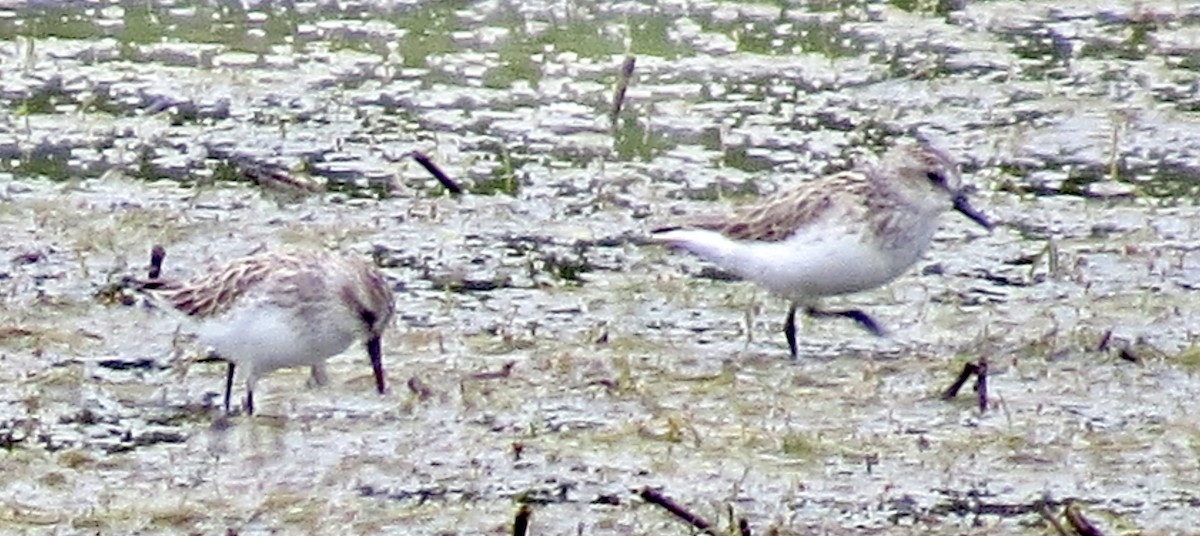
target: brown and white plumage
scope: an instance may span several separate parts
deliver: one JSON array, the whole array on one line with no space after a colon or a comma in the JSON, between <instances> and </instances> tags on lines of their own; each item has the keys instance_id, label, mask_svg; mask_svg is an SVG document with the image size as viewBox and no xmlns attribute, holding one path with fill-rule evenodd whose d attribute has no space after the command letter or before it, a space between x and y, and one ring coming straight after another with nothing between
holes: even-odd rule
<instances>
[{"instance_id":1,"label":"brown and white plumage","mask_svg":"<svg viewBox=\"0 0 1200 536\"><path fill-rule=\"evenodd\" d=\"M989 230L992 225L967 203L957 166L946 153L923 143L901 144L889 150L880 163L794 185L726 216L710 216L654 231L653 240L691 252L792 302L784 328L793 357L797 356L793 320L798 305L815 316L839 315L853 318L875 333L883 332L870 317L858 310L829 312L816 310L815 302L822 297L853 293L881 286L900 275L926 251L937 228L937 216L952 207Z\"/></svg>"},{"instance_id":2,"label":"brown and white plumage","mask_svg":"<svg viewBox=\"0 0 1200 536\"><path fill-rule=\"evenodd\" d=\"M258 254L235 260L217 270L186 281L155 279L139 282L137 287L196 322L200 341L212 347L219 356L228 362L225 403L228 412L235 369L243 369L247 388L246 409L252 414L254 385L259 378L279 368L308 365L314 367L314 378L322 378L324 360L343 351L355 340L363 340L374 371L377 390L382 394L386 388L381 359L381 336L394 314L394 294L380 272L368 262L323 251L296 251Z\"/></svg>"}]
</instances>

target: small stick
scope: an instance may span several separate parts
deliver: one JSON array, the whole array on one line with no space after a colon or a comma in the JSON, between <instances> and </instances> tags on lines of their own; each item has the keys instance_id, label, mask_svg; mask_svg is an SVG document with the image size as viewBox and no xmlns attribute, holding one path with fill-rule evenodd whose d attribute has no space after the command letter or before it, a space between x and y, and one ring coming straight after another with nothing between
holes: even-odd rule
<instances>
[{"instance_id":1,"label":"small stick","mask_svg":"<svg viewBox=\"0 0 1200 536\"><path fill-rule=\"evenodd\" d=\"M711 524L696 515L689 512L675 502L656 491L648 487L644 487L639 493L640 498L650 503L657 505L665 509L673 515L697 529L705 532L713 536L721 536L719 532L713 529Z\"/></svg>"},{"instance_id":2,"label":"small stick","mask_svg":"<svg viewBox=\"0 0 1200 536\"><path fill-rule=\"evenodd\" d=\"M164 247L160 244L155 244L152 248L148 274L148 278L152 280L157 279L161 276L162 266L166 253Z\"/></svg>"},{"instance_id":3,"label":"small stick","mask_svg":"<svg viewBox=\"0 0 1200 536\"><path fill-rule=\"evenodd\" d=\"M527 532L529 522L531 517L532 511L528 504L523 504L518 510L514 519L512 532L513 536L525 536Z\"/></svg>"},{"instance_id":4,"label":"small stick","mask_svg":"<svg viewBox=\"0 0 1200 536\"><path fill-rule=\"evenodd\" d=\"M462 188L445 174L428 156L420 152L414 151L410 156L415 160L446 188L453 196L461 195L463 192Z\"/></svg>"},{"instance_id":5,"label":"small stick","mask_svg":"<svg viewBox=\"0 0 1200 536\"><path fill-rule=\"evenodd\" d=\"M975 389L978 395L979 407L981 413L986 412L988 405L988 389L987 385L988 365L986 358L981 358L976 366L976 375L977 379Z\"/></svg>"},{"instance_id":6,"label":"small stick","mask_svg":"<svg viewBox=\"0 0 1200 536\"><path fill-rule=\"evenodd\" d=\"M947 389L943 393L941 397L944 400L949 400L954 398L973 374L977 379L973 389L978 393L979 406L981 413L986 411L988 403L988 395L987 378L988 366L986 358L982 358L976 362L966 363L954 383Z\"/></svg>"},{"instance_id":7,"label":"small stick","mask_svg":"<svg viewBox=\"0 0 1200 536\"><path fill-rule=\"evenodd\" d=\"M1068 522L1077 534L1081 536L1102 536L1101 532L1085 518L1080 510L1078 503L1073 500L1068 500L1065 509L1065 516Z\"/></svg>"},{"instance_id":8,"label":"small stick","mask_svg":"<svg viewBox=\"0 0 1200 536\"><path fill-rule=\"evenodd\" d=\"M627 89L635 68L636 61L636 57L632 55L627 55L622 65L614 92L613 104L610 119L614 129L625 99Z\"/></svg>"}]
</instances>

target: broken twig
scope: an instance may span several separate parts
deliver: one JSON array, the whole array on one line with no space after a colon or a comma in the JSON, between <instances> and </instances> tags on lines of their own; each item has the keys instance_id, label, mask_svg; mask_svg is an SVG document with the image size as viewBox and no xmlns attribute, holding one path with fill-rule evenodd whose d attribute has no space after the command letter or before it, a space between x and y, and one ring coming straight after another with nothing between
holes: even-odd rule
<instances>
[{"instance_id":1,"label":"broken twig","mask_svg":"<svg viewBox=\"0 0 1200 536\"><path fill-rule=\"evenodd\" d=\"M463 193L462 188L445 174L437 164L432 161L428 156L420 152L413 151L410 156L415 160L446 188L451 194L457 196Z\"/></svg>"},{"instance_id":2,"label":"broken twig","mask_svg":"<svg viewBox=\"0 0 1200 536\"><path fill-rule=\"evenodd\" d=\"M155 244L152 248L148 273L148 279L158 279L161 275L163 262L166 254L165 249L161 244Z\"/></svg>"},{"instance_id":3,"label":"broken twig","mask_svg":"<svg viewBox=\"0 0 1200 536\"><path fill-rule=\"evenodd\" d=\"M955 381L942 395L942 400L949 400L955 398L960 390L970 378L973 374L977 379L974 388L978 395L980 413L985 412L988 404L987 376L988 368L986 358L982 358L976 362L966 363L963 369Z\"/></svg>"},{"instance_id":4,"label":"broken twig","mask_svg":"<svg viewBox=\"0 0 1200 536\"><path fill-rule=\"evenodd\" d=\"M652 504L662 507L676 517L695 528L713 536L722 536L720 532L713 529L711 524L698 516L689 512L675 502L649 487L645 487L639 492L639 496L644 500Z\"/></svg>"},{"instance_id":5,"label":"broken twig","mask_svg":"<svg viewBox=\"0 0 1200 536\"><path fill-rule=\"evenodd\" d=\"M635 68L636 61L636 57L632 55L627 55L621 67L614 92L612 108L610 115L610 120L614 129L625 99L627 89Z\"/></svg>"}]
</instances>

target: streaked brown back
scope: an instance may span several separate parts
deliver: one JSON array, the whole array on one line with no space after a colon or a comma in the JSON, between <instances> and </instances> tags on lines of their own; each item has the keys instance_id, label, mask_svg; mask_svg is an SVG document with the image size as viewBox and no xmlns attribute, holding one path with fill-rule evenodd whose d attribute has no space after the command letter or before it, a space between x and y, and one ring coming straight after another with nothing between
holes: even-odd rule
<instances>
[{"instance_id":1,"label":"streaked brown back","mask_svg":"<svg viewBox=\"0 0 1200 536\"><path fill-rule=\"evenodd\" d=\"M785 240L798 229L828 215L840 205L837 201L838 196L856 196L866 199L859 192L871 187L865 174L847 172L820 178L813 182L796 184L775 194L739 209L727 216L689 221L683 226L712 230L735 240L774 242ZM849 208L853 210L866 210L865 206Z\"/></svg>"},{"instance_id":2,"label":"streaked brown back","mask_svg":"<svg viewBox=\"0 0 1200 536\"><path fill-rule=\"evenodd\" d=\"M185 282L159 280L152 285L145 285L153 294L174 308L187 315L202 318L215 316L229 309L243 293L269 276L273 271L302 268L301 259L291 255L263 254L238 259L220 269Z\"/></svg>"}]
</instances>

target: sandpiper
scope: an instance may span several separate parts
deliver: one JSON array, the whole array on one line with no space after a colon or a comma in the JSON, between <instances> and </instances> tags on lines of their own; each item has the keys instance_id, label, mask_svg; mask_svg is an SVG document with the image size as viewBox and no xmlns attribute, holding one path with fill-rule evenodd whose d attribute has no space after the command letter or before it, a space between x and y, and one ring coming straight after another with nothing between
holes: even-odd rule
<instances>
[{"instance_id":1,"label":"sandpiper","mask_svg":"<svg viewBox=\"0 0 1200 536\"><path fill-rule=\"evenodd\" d=\"M132 282L133 286L195 320L199 340L213 349L217 356L228 363L224 399L225 410L228 414L235 370L242 370L247 390L244 407L248 415L254 412L253 392L257 380L278 368L311 365L313 378L318 384L325 381L325 360L344 351L357 339L363 340L373 369L377 390L382 395L385 391L385 379L381 359L381 336L394 315L394 295L382 274L369 262L324 251L296 251L257 254L235 260L218 270L184 281L156 278ZM156 247L157 262L161 263L162 251Z\"/></svg>"},{"instance_id":2,"label":"sandpiper","mask_svg":"<svg viewBox=\"0 0 1200 536\"><path fill-rule=\"evenodd\" d=\"M854 293L878 287L898 277L926 251L937 228L937 217L951 207L990 231L992 224L971 206L963 190L957 166L948 154L922 142L900 144L888 150L878 164L866 165L787 188L727 216L698 219L682 225L653 230L652 240L688 251L732 273L763 286L772 293L790 301L784 328L792 358L798 357L794 321L797 308L814 317L841 316L851 318L878 336L884 333L876 322L862 310L825 310L817 307L818 298Z\"/></svg>"}]
</instances>

